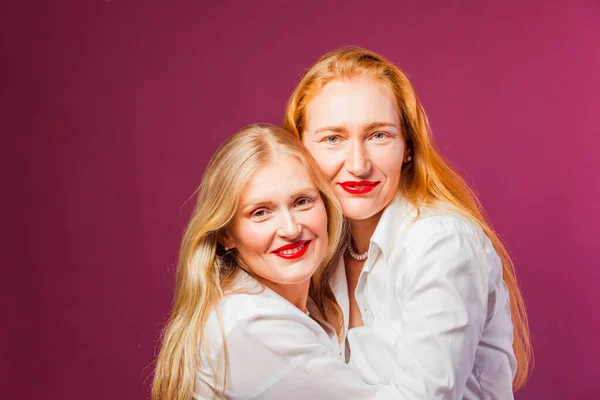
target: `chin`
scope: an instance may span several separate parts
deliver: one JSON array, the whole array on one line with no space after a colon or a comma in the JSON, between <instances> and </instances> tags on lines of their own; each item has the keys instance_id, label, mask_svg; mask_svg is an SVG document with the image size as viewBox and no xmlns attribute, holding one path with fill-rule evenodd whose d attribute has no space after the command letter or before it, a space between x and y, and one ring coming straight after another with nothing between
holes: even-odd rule
<instances>
[{"instance_id":1,"label":"chin","mask_svg":"<svg viewBox=\"0 0 600 400\"><path fill-rule=\"evenodd\" d=\"M305 282L311 279L312 275L316 272L317 268L314 269L312 260L303 260L306 262L299 263L300 265L293 266L296 267L289 270L284 274L280 277L281 281L280 284L297 284Z\"/></svg>"},{"instance_id":2,"label":"chin","mask_svg":"<svg viewBox=\"0 0 600 400\"><path fill-rule=\"evenodd\" d=\"M344 216L352 220L364 220L372 217L377 214L381 210L374 204L372 200L368 199L348 199L341 202L341 203Z\"/></svg>"},{"instance_id":3,"label":"chin","mask_svg":"<svg viewBox=\"0 0 600 400\"><path fill-rule=\"evenodd\" d=\"M310 280L313 274L311 273L299 273L297 274L280 277L280 281L277 283L284 285L293 285L302 283Z\"/></svg>"}]
</instances>

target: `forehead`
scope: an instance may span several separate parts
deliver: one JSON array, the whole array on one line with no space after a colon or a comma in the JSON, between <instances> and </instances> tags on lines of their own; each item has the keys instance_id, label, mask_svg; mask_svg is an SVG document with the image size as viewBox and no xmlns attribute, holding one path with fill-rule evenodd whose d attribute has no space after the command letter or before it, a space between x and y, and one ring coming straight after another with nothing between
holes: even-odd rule
<instances>
[{"instance_id":1,"label":"forehead","mask_svg":"<svg viewBox=\"0 0 600 400\"><path fill-rule=\"evenodd\" d=\"M399 117L392 91L383 83L372 79L362 78L352 78L354 79L335 80L327 83L308 105L306 126L308 131L313 131L325 126L349 127L366 125L375 121L392 123L399 127Z\"/></svg>"},{"instance_id":2,"label":"forehead","mask_svg":"<svg viewBox=\"0 0 600 400\"><path fill-rule=\"evenodd\" d=\"M270 161L256 170L252 175L245 187L242 193L242 204L249 200L274 201L285 199L299 190L315 187L305 167L296 157L288 155L275 155Z\"/></svg>"}]
</instances>

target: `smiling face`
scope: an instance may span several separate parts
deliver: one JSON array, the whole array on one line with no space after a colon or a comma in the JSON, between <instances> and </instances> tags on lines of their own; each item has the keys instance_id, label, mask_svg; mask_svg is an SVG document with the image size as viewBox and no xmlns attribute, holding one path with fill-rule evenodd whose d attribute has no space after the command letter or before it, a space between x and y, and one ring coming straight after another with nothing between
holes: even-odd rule
<instances>
[{"instance_id":1,"label":"smiling face","mask_svg":"<svg viewBox=\"0 0 600 400\"><path fill-rule=\"evenodd\" d=\"M379 217L384 208L391 202L399 188L403 159L409 155L401 132L400 119L392 92L383 84L373 80L362 78L355 78L350 80L335 80L326 84L308 105L306 116L306 128L302 135L303 142L322 169L332 181L334 191L342 206L344 214L352 220L364 220Z\"/></svg>"},{"instance_id":2,"label":"smiling face","mask_svg":"<svg viewBox=\"0 0 600 400\"><path fill-rule=\"evenodd\" d=\"M270 288L281 294L281 288L287 285L308 285L310 278L323 261L328 250L327 214L325 205L303 165L294 156L280 155L254 173L242 192L239 209L235 215L231 226L226 232L223 244L230 248L236 247L240 260Z\"/></svg>"}]
</instances>

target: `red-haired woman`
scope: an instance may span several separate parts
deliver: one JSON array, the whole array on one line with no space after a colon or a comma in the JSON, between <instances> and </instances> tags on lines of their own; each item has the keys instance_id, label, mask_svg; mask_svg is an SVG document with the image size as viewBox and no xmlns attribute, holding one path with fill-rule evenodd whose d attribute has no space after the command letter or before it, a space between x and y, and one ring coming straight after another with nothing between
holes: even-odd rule
<instances>
[{"instance_id":1,"label":"red-haired woman","mask_svg":"<svg viewBox=\"0 0 600 400\"><path fill-rule=\"evenodd\" d=\"M526 313L508 252L486 219L474 194L461 177L446 163L433 146L425 113L410 82L397 66L378 54L359 48L345 48L326 54L305 73L288 102L284 127L299 137L329 178L351 228L351 239L331 286L344 313L349 347L347 360L358 369L366 382L387 384L377 398L414 399L507 399L513 397L513 389L522 385L528 374L531 356Z\"/></svg>"}]
</instances>

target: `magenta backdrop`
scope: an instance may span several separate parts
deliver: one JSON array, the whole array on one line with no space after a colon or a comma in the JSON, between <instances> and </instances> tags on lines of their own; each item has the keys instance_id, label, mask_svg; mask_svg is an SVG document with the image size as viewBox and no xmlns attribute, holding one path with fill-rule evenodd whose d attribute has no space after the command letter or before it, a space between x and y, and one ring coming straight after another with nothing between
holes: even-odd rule
<instances>
[{"instance_id":1,"label":"magenta backdrop","mask_svg":"<svg viewBox=\"0 0 600 400\"><path fill-rule=\"evenodd\" d=\"M493 222L513 254L528 307L537 362L532 378L516 398L554 400L600 398L598 265L599 181L600 6L598 1L531 2L433 1L348 2L304 1L276 7L265 1L234 1L81 0L2 3L2 131L9 150L3 170L6 204L2 302L6 306L1 361L2 398L87 399L147 399L159 332L169 314L178 244L193 202L188 200L197 186L210 155L227 135L252 122L280 123L287 98L304 69L325 52L342 45L360 45L386 55L409 73L429 114L440 151L458 165L476 189Z\"/></svg>"}]
</instances>

